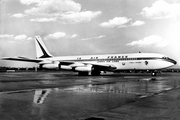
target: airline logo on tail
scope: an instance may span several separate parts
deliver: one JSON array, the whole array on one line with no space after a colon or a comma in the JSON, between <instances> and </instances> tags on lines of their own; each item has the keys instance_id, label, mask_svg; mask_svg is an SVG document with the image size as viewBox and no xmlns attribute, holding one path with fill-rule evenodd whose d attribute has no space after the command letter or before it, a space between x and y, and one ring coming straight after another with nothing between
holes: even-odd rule
<instances>
[{"instance_id":1,"label":"airline logo on tail","mask_svg":"<svg viewBox=\"0 0 180 120\"><path fill-rule=\"evenodd\" d=\"M36 50L36 57L39 58L45 58L52 57L52 56L47 49L42 40L40 36L35 36L35 40Z\"/></svg>"}]
</instances>

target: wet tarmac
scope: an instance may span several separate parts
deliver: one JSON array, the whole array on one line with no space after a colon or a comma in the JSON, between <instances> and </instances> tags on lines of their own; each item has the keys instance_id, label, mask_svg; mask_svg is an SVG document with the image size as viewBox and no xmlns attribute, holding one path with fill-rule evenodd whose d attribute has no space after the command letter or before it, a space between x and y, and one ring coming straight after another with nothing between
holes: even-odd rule
<instances>
[{"instance_id":1,"label":"wet tarmac","mask_svg":"<svg viewBox=\"0 0 180 120\"><path fill-rule=\"evenodd\" d=\"M145 120L158 119L180 119L180 73L162 73L155 77L150 76L150 74L105 74L101 76L78 76L70 72L16 72L14 73L0 73L0 120L20 120L18 119L27 120L89 120L93 119L102 120L109 120L140 119Z\"/></svg>"}]
</instances>

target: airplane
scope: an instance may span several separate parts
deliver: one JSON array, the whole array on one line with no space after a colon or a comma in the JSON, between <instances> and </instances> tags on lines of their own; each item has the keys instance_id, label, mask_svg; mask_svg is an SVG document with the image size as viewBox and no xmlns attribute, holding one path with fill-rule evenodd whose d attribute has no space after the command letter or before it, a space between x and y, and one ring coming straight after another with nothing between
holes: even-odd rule
<instances>
[{"instance_id":1,"label":"airplane","mask_svg":"<svg viewBox=\"0 0 180 120\"><path fill-rule=\"evenodd\" d=\"M70 70L76 72L80 75L100 75L102 71L107 72L122 72L120 71L127 72L144 72L151 73L152 76L156 76L158 72L159 72L163 69L165 69L175 65L177 62L167 56L161 54L153 53L143 53L139 52L139 53L118 54L114 54L94 55L89 55L69 56L59 56L55 57L52 55L50 53L46 47L40 36L35 36L36 55L36 59L29 58L23 57L9 58L11 57L4 57L3 60L13 60L18 61L31 62L38 63L40 69L51 69L66 70Z\"/></svg>"}]
</instances>

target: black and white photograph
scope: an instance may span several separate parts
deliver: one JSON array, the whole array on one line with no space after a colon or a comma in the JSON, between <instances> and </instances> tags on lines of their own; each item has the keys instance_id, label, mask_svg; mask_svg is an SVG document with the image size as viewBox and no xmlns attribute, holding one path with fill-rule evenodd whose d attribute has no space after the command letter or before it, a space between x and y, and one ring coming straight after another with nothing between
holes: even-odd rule
<instances>
[{"instance_id":1,"label":"black and white photograph","mask_svg":"<svg viewBox=\"0 0 180 120\"><path fill-rule=\"evenodd\" d=\"M180 0L0 0L0 119L3 120L146 120L178 120L180 117L180 20Z\"/></svg>"}]
</instances>

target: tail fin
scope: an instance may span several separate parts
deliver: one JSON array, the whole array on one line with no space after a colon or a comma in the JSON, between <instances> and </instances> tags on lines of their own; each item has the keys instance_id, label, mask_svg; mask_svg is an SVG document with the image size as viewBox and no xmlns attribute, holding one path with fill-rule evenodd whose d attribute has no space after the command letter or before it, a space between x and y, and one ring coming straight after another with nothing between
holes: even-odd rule
<instances>
[{"instance_id":1,"label":"tail fin","mask_svg":"<svg viewBox=\"0 0 180 120\"><path fill-rule=\"evenodd\" d=\"M35 40L36 50L36 57L39 58L45 58L52 57L52 56L47 49L42 40L40 36L35 36Z\"/></svg>"}]
</instances>

